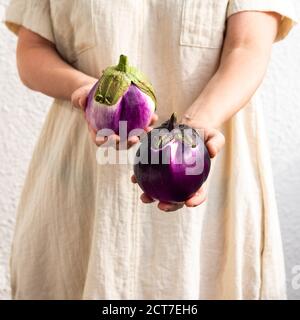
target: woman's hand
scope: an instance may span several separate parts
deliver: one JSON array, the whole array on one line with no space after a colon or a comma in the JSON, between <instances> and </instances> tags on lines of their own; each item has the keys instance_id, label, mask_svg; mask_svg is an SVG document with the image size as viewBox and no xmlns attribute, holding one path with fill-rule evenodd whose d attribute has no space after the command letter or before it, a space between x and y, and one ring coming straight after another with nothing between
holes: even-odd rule
<instances>
[{"instance_id":1,"label":"woman's hand","mask_svg":"<svg viewBox=\"0 0 300 320\"><path fill-rule=\"evenodd\" d=\"M93 86L96 82L97 81L95 81L82 86L77 89L72 93L71 98L71 102L73 106L84 111L85 109L86 104L88 95Z\"/></svg>"},{"instance_id":2,"label":"woman's hand","mask_svg":"<svg viewBox=\"0 0 300 320\"><path fill-rule=\"evenodd\" d=\"M140 138L139 136L130 136L125 143L120 141L120 136L116 134L113 134L109 136L103 136L97 135L97 133L94 129L89 126L89 129L92 136L93 141L95 142L97 146L112 146L116 148L117 150L126 148L128 149L132 147L134 145L139 142ZM149 124L146 128L142 128L145 134L152 130L152 127L158 119L158 118L157 114L153 113L149 122Z\"/></svg>"},{"instance_id":3,"label":"woman's hand","mask_svg":"<svg viewBox=\"0 0 300 320\"><path fill-rule=\"evenodd\" d=\"M230 16L227 22L225 38L221 58L218 68L199 95L186 112L186 117L191 120L184 123L194 128L204 128L205 142L210 155L212 158L216 156L226 141L219 131L209 128L217 128L227 121L248 103L255 92L261 83L266 71L270 57L272 45L278 33L278 28L280 24L281 18L279 14L271 12L245 11ZM205 201L205 183L193 197L187 200L184 204L176 205L163 203L159 203L159 208L166 211L171 211L176 210L185 205L189 207L198 205ZM142 201L146 203L154 201L146 195L144 193L141 197ZM202 123L193 119L201 119ZM135 177L132 177L133 182L136 182Z\"/></svg>"},{"instance_id":4,"label":"woman's hand","mask_svg":"<svg viewBox=\"0 0 300 320\"><path fill-rule=\"evenodd\" d=\"M216 129L210 128L200 128L202 134L203 132L203 137L211 159L215 157L225 144L225 139L222 133ZM170 203L158 202L158 208L163 211L167 212L171 211L175 211L183 207L184 205L188 207L194 207L198 206L203 203L206 199L206 184L203 184L199 190L195 194L195 195L190 198L183 203L176 204ZM152 203L156 201L146 194L143 193L140 198L142 202L147 203ZM133 183L137 183L135 175L133 175L131 179Z\"/></svg>"},{"instance_id":5,"label":"woman's hand","mask_svg":"<svg viewBox=\"0 0 300 320\"><path fill-rule=\"evenodd\" d=\"M94 83L88 84L81 87L74 91L71 97L71 101L73 106L78 108L84 110L87 102L87 98L89 93L93 86L94 86L95 82ZM94 143L98 146L106 145L110 145L115 146L118 150L120 147L120 138L117 134L113 134L109 136L97 136L97 132L90 126L88 122L87 122L91 137ZM127 139L126 147L129 148L140 141L138 136L132 136ZM148 127L143 128L145 132L149 132L152 128L150 127L157 121L158 117L156 114L153 114L150 121Z\"/></svg>"}]
</instances>

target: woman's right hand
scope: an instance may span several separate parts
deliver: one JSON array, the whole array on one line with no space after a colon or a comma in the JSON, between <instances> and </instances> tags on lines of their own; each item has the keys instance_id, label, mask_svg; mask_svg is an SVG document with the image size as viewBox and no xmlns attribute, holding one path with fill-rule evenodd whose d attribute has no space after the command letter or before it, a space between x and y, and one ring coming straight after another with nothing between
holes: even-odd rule
<instances>
[{"instance_id":1,"label":"woman's right hand","mask_svg":"<svg viewBox=\"0 0 300 320\"><path fill-rule=\"evenodd\" d=\"M86 106L87 100L88 95L93 86L94 86L95 82L81 86L72 93L71 100L73 106L80 109L84 111ZM119 149L120 138L117 134L113 134L108 137L97 136L97 132L91 127L87 121L88 128L93 142L98 146L107 145L111 145L116 146L116 149ZM129 148L135 144L139 142L139 137L133 136L127 139L127 148ZM151 126L158 120L158 116L155 114L153 114L150 121L149 126L143 129L148 133L152 128Z\"/></svg>"},{"instance_id":2,"label":"woman's right hand","mask_svg":"<svg viewBox=\"0 0 300 320\"><path fill-rule=\"evenodd\" d=\"M88 95L90 91L96 82L96 80L94 83L90 83L82 86L75 90L72 94L71 98L71 102L73 106L84 111L85 109L86 104Z\"/></svg>"}]
</instances>

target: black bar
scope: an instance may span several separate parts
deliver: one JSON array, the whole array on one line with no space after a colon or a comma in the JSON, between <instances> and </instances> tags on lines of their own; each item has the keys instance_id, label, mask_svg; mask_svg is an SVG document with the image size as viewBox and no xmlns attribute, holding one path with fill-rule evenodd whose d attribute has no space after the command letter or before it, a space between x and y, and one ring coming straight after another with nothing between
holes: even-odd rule
<instances>
[{"instance_id":1,"label":"black bar","mask_svg":"<svg viewBox=\"0 0 300 320\"><path fill-rule=\"evenodd\" d=\"M188 300L118 300L68 301L32 301L17 300L13 301L0 301L0 306L1 314L7 314L9 318L17 316L21 319L27 318L34 319L40 319L49 318L58 319L63 315L65 315L64 319L80 318L88 320L99 319L145 319L149 318L178 319L186 319L190 318L197 319L211 317L220 315L225 316L253 317L254 320L262 315L261 312L266 312L269 316L273 314L277 316L286 316L292 312L294 307L298 311L299 301L210 301Z\"/></svg>"}]
</instances>

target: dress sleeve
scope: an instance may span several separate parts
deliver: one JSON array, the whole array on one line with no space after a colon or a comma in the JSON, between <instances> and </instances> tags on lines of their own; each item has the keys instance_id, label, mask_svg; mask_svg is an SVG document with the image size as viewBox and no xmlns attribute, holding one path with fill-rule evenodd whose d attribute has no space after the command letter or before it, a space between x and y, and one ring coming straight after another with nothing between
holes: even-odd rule
<instances>
[{"instance_id":1,"label":"dress sleeve","mask_svg":"<svg viewBox=\"0 0 300 320\"><path fill-rule=\"evenodd\" d=\"M9 6L7 7L5 19L4 21L9 30L13 31L17 36L20 26L23 26L28 29L38 34L44 38L54 43L54 38L51 18L50 11L50 5L49 0L11 0Z\"/></svg>"},{"instance_id":2,"label":"dress sleeve","mask_svg":"<svg viewBox=\"0 0 300 320\"><path fill-rule=\"evenodd\" d=\"M296 10L293 0L229 0L229 3L227 13L227 18L232 15L239 12L244 11L254 11L275 12L281 14L281 21L278 33L275 41L279 41L286 37L289 32L296 23L298 19L297 17Z\"/></svg>"}]
</instances>

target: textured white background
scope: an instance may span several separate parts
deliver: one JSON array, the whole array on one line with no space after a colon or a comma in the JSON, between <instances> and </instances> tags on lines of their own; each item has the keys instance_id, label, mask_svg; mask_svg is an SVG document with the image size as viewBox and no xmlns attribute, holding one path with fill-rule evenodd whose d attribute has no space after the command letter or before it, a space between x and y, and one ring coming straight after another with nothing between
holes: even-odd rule
<instances>
[{"instance_id":1,"label":"textured white background","mask_svg":"<svg viewBox=\"0 0 300 320\"><path fill-rule=\"evenodd\" d=\"M300 299L300 289L293 289L292 282L292 268L300 263L300 137L300 65L299 61L300 53L300 28L296 27L286 41L275 45L269 69L261 91L264 102L264 107L270 142L275 183L285 250L288 294L290 299ZM28 165L32 152L50 103L51 99L40 94L30 91L23 86L18 78L15 61L16 38L0 24L0 99L1 103L0 112L0 299L6 299L10 298L8 264L11 241L14 225L16 208ZM4 10L8 0L0 0L0 19L3 20ZM300 4L297 0L298 6L300 12Z\"/></svg>"}]
</instances>

